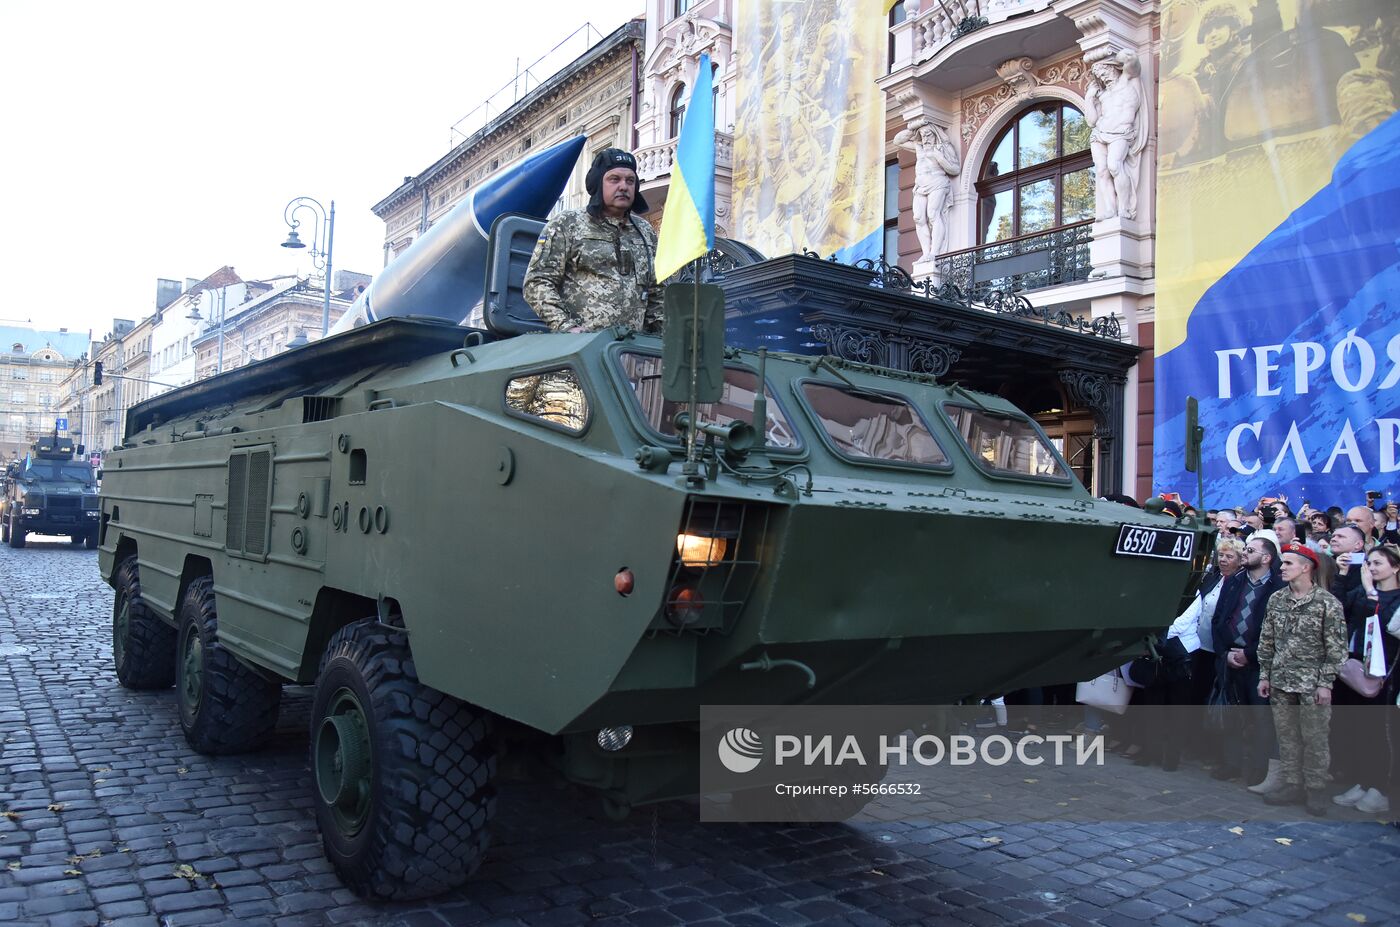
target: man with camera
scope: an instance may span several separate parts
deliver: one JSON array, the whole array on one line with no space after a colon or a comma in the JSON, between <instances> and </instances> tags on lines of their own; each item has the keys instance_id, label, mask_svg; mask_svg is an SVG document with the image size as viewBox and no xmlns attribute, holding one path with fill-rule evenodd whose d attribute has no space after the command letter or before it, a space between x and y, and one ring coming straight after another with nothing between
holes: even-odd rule
<instances>
[{"instance_id":1,"label":"man with camera","mask_svg":"<svg viewBox=\"0 0 1400 927\"><path fill-rule=\"evenodd\" d=\"M1362 583L1361 573L1365 559L1366 535L1360 527L1349 521L1331 533L1329 541L1329 551L1336 561L1337 573L1330 586L1331 593L1340 601L1345 602L1349 594ZM1356 507L1349 514L1349 519L1358 509L1369 517L1369 510L1363 507Z\"/></svg>"}]
</instances>

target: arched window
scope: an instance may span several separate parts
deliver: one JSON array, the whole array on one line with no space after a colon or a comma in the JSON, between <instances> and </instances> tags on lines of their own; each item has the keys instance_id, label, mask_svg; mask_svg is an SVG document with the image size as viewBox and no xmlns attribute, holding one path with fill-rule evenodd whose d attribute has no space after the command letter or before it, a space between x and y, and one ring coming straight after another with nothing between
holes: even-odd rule
<instances>
[{"instance_id":1,"label":"arched window","mask_svg":"<svg viewBox=\"0 0 1400 927\"><path fill-rule=\"evenodd\" d=\"M1090 128L1078 108L1058 101L1041 101L1019 112L1001 132L984 162L976 185L979 198L979 245L1006 240L1092 219L1094 212L1094 180L1089 144Z\"/></svg>"},{"instance_id":2,"label":"arched window","mask_svg":"<svg viewBox=\"0 0 1400 927\"><path fill-rule=\"evenodd\" d=\"M678 138L683 120L685 109L685 84L679 84L674 90L671 97L668 126L670 138Z\"/></svg>"}]
</instances>

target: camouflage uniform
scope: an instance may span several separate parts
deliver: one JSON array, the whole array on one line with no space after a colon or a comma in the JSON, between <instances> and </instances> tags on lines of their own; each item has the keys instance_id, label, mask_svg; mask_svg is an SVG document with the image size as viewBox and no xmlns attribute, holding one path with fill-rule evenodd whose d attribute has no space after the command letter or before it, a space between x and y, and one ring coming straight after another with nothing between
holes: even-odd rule
<instances>
[{"instance_id":1,"label":"camouflage uniform","mask_svg":"<svg viewBox=\"0 0 1400 927\"><path fill-rule=\"evenodd\" d=\"M1330 761L1329 744L1330 706L1316 705L1316 689L1333 687L1339 666L1347 657L1344 618L1339 601L1325 590L1315 587L1301 599L1294 599L1288 587L1279 590L1269 599L1257 649L1261 680L1271 683L1270 697L1279 745L1282 778L1287 784L1303 784L1309 791L1325 788Z\"/></svg>"},{"instance_id":2,"label":"camouflage uniform","mask_svg":"<svg viewBox=\"0 0 1400 927\"><path fill-rule=\"evenodd\" d=\"M660 332L662 325L662 292L653 275L657 237L650 224L629 214L621 219L592 216L586 209L562 213L547 223L528 266L523 287L524 297L539 316L556 332L579 326L592 332L617 324L639 331Z\"/></svg>"}]
</instances>

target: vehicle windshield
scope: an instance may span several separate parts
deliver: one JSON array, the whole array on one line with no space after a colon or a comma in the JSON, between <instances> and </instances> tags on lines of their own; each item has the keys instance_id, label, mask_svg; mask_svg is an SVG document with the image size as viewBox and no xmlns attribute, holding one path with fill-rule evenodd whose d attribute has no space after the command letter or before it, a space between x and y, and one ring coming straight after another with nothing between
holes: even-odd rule
<instances>
[{"instance_id":1,"label":"vehicle windshield","mask_svg":"<svg viewBox=\"0 0 1400 927\"><path fill-rule=\"evenodd\" d=\"M53 481L76 481L82 483L92 483L94 478L92 468L84 463L37 460L32 460L26 468L25 475L26 479L37 479Z\"/></svg>"},{"instance_id":2,"label":"vehicle windshield","mask_svg":"<svg viewBox=\"0 0 1400 927\"><path fill-rule=\"evenodd\" d=\"M648 425L657 432L668 437L675 437L674 416L684 409L684 403L666 401L662 395L662 359L658 356L624 351L620 356L622 371L632 388L632 392ZM726 425L735 420L752 422L757 376L755 372L726 366L724 370L724 384L722 396L719 402L697 404L698 422ZM790 449L799 447L797 435L768 387L764 391L767 402L767 422L766 443L770 448Z\"/></svg>"},{"instance_id":3,"label":"vehicle windshield","mask_svg":"<svg viewBox=\"0 0 1400 927\"><path fill-rule=\"evenodd\" d=\"M957 431L981 466L994 472L1017 476L1053 479L1067 479L1069 475L1055 452L1028 420L953 404L945 404L944 409Z\"/></svg>"},{"instance_id":4,"label":"vehicle windshield","mask_svg":"<svg viewBox=\"0 0 1400 927\"><path fill-rule=\"evenodd\" d=\"M839 453L851 457L928 466L947 466L948 460L926 425L908 401L898 397L864 391L858 392L824 383L807 382L802 385L803 396Z\"/></svg>"}]
</instances>

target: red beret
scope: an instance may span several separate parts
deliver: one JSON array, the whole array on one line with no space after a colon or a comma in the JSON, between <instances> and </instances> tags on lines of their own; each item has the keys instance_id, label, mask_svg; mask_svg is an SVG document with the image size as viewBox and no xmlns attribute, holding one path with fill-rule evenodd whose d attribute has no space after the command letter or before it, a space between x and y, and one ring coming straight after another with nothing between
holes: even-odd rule
<instances>
[{"instance_id":1,"label":"red beret","mask_svg":"<svg viewBox=\"0 0 1400 927\"><path fill-rule=\"evenodd\" d=\"M1311 561L1315 567L1320 566L1320 560L1317 554L1310 548L1304 545L1300 545L1295 543L1290 543L1282 548L1281 553L1286 554L1290 553L1305 557Z\"/></svg>"}]
</instances>

